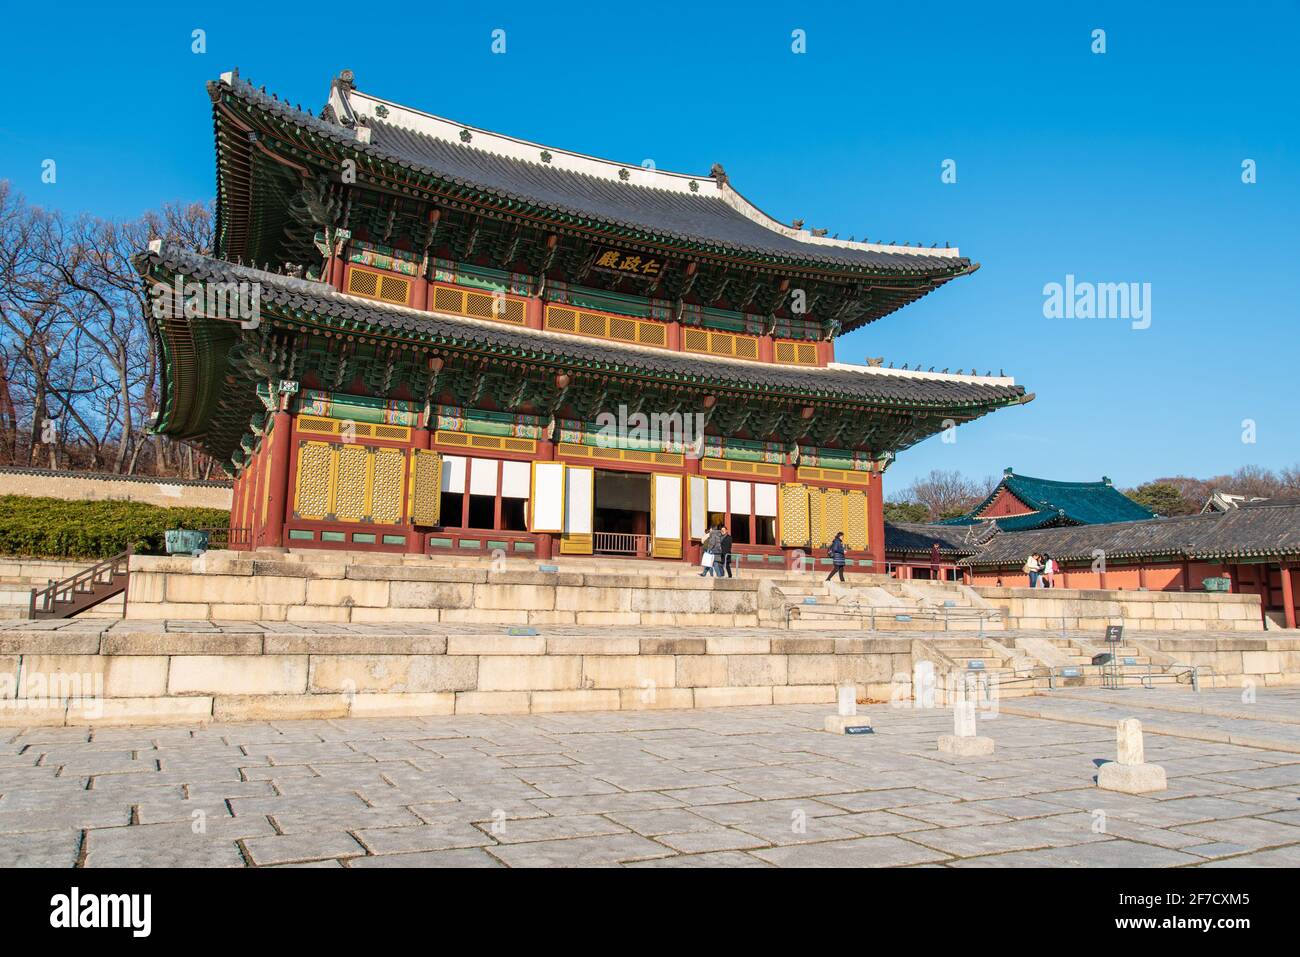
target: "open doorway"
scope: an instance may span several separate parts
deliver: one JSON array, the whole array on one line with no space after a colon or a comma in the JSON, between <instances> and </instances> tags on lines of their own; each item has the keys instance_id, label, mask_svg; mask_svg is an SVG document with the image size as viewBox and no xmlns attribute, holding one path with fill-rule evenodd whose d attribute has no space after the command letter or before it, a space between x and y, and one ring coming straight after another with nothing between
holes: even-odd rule
<instances>
[{"instance_id":1,"label":"open doorway","mask_svg":"<svg viewBox=\"0 0 1300 957\"><path fill-rule=\"evenodd\" d=\"M651 475L647 473L595 470L593 528L594 535L593 550L597 553L644 557L650 553L649 531L650 526Z\"/></svg>"}]
</instances>

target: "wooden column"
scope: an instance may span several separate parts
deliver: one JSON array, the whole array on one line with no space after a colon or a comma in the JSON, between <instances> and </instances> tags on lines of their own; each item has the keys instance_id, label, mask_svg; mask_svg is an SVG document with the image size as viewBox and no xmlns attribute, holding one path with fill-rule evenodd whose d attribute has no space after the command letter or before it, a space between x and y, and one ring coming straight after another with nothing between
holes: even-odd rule
<instances>
[{"instance_id":1,"label":"wooden column","mask_svg":"<svg viewBox=\"0 0 1300 957\"><path fill-rule=\"evenodd\" d=\"M273 418L274 425L268 441L264 440L262 452L271 456L267 471L267 504L265 521L264 544L282 547L285 543L285 525L289 486L290 439L292 430L292 417L287 411L278 411Z\"/></svg>"},{"instance_id":2,"label":"wooden column","mask_svg":"<svg viewBox=\"0 0 1300 957\"><path fill-rule=\"evenodd\" d=\"M413 519L410 523L410 529L407 539L406 554L425 554L425 535L414 524ZM428 450L432 443L432 432L426 427L413 427L411 433L413 450ZM407 467L407 483L413 481L414 475L413 467ZM403 501L410 501L409 487ZM408 520L412 520L414 516L408 516Z\"/></svg>"},{"instance_id":3,"label":"wooden column","mask_svg":"<svg viewBox=\"0 0 1300 957\"><path fill-rule=\"evenodd\" d=\"M1279 562L1285 622L1287 629L1295 629L1297 625L1296 605L1294 589L1292 579L1292 570L1287 562Z\"/></svg>"},{"instance_id":4,"label":"wooden column","mask_svg":"<svg viewBox=\"0 0 1300 957\"><path fill-rule=\"evenodd\" d=\"M873 469L868 489L869 527L868 534L869 538L868 549L873 560L872 573L884 574L886 570L885 543L885 525L883 515L883 474Z\"/></svg>"}]
</instances>

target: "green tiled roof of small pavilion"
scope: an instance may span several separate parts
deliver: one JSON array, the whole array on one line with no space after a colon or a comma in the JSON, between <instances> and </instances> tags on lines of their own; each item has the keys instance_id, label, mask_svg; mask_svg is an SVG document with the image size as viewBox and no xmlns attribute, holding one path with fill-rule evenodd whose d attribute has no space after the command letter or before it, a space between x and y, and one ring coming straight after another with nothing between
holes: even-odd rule
<instances>
[{"instance_id":1,"label":"green tiled roof of small pavilion","mask_svg":"<svg viewBox=\"0 0 1300 957\"><path fill-rule=\"evenodd\" d=\"M1008 468L1001 482L979 506L962 516L935 523L942 525L968 525L991 520L1003 531L1019 531L1059 525L1089 525L1139 521L1154 518L1154 513L1116 490L1107 477L1098 482L1065 482L1018 475ZM1032 511L1025 514L983 517L983 513L999 496L1004 489Z\"/></svg>"}]
</instances>

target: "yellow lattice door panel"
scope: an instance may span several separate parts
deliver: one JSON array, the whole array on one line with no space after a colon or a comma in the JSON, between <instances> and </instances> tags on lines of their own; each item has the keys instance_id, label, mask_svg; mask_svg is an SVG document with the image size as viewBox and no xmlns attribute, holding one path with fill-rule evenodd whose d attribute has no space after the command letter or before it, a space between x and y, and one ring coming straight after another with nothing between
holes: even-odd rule
<instances>
[{"instance_id":1,"label":"yellow lattice door panel","mask_svg":"<svg viewBox=\"0 0 1300 957\"><path fill-rule=\"evenodd\" d=\"M294 514L297 519L322 520L330 511L330 504L334 458L333 447L328 442L307 441L300 444L295 482Z\"/></svg>"},{"instance_id":2,"label":"yellow lattice door panel","mask_svg":"<svg viewBox=\"0 0 1300 957\"><path fill-rule=\"evenodd\" d=\"M823 505L822 516L823 524L822 545L829 545L833 540L836 534L845 532L845 493L840 490L823 490Z\"/></svg>"},{"instance_id":3,"label":"yellow lattice door panel","mask_svg":"<svg viewBox=\"0 0 1300 957\"><path fill-rule=\"evenodd\" d=\"M843 498L844 502L845 542L848 549L856 551L866 551L868 543L869 511L867 493L859 491L844 492Z\"/></svg>"},{"instance_id":4,"label":"yellow lattice door panel","mask_svg":"<svg viewBox=\"0 0 1300 957\"><path fill-rule=\"evenodd\" d=\"M395 304L406 305L410 299L411 279L352 267L348 276L347 292L351 294Z\"/></svg>"},{"instance_id":5,"label":"yellow lattice door panel","mask_svg":"<svg viewBox=\"0 0 1300 957\"><path fill-rule=\"evenodd\" d=\"M806 547L809 542L810 533L809 524L809 491L805 486L798 484L781 484L778 501L781 536L781 544L785 546Z\"/></svg>"},{"instance_id":6,"label":"yellow lattice door panel","mask_svg":"<svg viewBox=\"0 0 1300 957\"><path fill-rule=\"evenodd\" d=\"M409 511L414 525L421 526L438 526L440 522L442 459L438 453L430 450L415 449L411 460L410 495Z\"/></svg>"},{"instance_id":7,"label":"yellow lattice door panel","mask_svg":"<svg viewBox=\"0 0 1300 957\"><path fill-rule=\"evenodd\" d=\"M375 523L395 525L401 523L403 518L403 498L406 456L403 450L391 448L374 448L372 454L372 471L371 517Z\"/></svg>"},{"instance_id":8,"label":"yellow lattice door panel","mask_svg":"<svg viewBox=\"0 0 1300 957\"><path fill-rule=\"evenodd\" d=\"M817 354L816 344L811 342L799 342L787 340L777 340L774 345L774 358L777 363L815 366L819 365Z\"/></svg>"},{"instance_id":9,"label":"yellow lattice door panel","mask_svg":"<svg viewBox=\"0 0 1300 957\"><path fill-rule=\"evenodd\" d=\"M809 490L809 546L816 549L827 544L825 514L825 490L814 488Z\"/></svg>"},{"instance_id":10,"label":"yellow lattice door panel","mask_svg":"<svg viewBox=\"0 0 1300 957\"><path fill-rule=\"evenodd\" d=\"M372 458L367 447L359 445L344 445L338 448L333 516L337 521L358 522L369 516L369 493L371 485Z\"/></svg>"}]
</instances>

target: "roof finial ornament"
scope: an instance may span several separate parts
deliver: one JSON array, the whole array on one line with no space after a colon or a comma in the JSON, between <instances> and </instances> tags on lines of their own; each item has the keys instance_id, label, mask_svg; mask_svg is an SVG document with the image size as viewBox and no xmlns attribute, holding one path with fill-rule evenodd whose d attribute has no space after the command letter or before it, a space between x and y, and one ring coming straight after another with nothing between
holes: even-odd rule
<instances>
[{"instance_id":1,"label":"roof finial ornament","mask_svg":"<svg viewBox=\"0 0 1300 957\"><path fill-rule=\"evenodd\" d=\"M804 224L804 220L800 218L795 218L797 219L792 220L792 228L799 230L803 228Z\"/></svg>"},{"instance_id":2,"label":"roof finial ornament","mask_svg":"<svg viewBox=\"0 0 1300 957\"><path fill-rule=\"evenodd\" d=\"M719 185L724 185L728 183L728 177L722 165L715 162L711 167L710 172L710 176L717 181Z\"/></svg>"},{"instance_id":3,"label":"roof finial ornament","mask_svg":"<svg viewBox=\"0 0 1300 957\"><path fill-rule=\"evenodd\" d=\"M349 90L355 89L355 81L354 72L350 69L344 69L339 74L336 81L341 88Z\"/></svg>"},{"instance_id":4,"label":"roof finial ornament","mask_svg":"<svg viewBox=\"0 0 1300 957\"><path fill-rule=\"evenodd\" d=\"M1013 467L1004 467L1003 474L1004 478L1008 478L1012 477L1013 473Z\"/></svg>"},{"instance_id":5,"label":"roof finial ornament","mask_svg":"<svg viewBox=\"0 0 1300 957\"><path fill-rule=\"evenodd\" d=\"M829 231L828 228L815 228L811 230L812 236L817 237L826 237Z\"/></svg>"}]
</instances>

